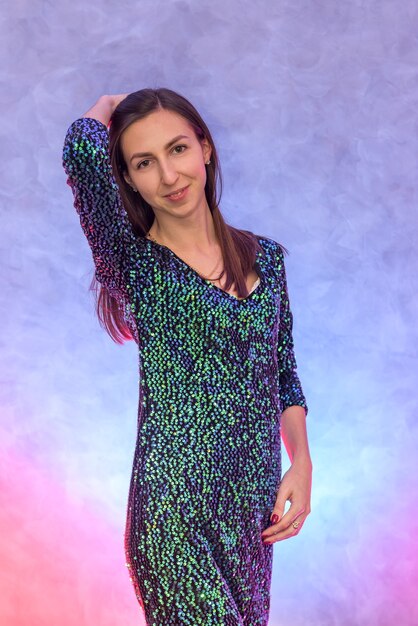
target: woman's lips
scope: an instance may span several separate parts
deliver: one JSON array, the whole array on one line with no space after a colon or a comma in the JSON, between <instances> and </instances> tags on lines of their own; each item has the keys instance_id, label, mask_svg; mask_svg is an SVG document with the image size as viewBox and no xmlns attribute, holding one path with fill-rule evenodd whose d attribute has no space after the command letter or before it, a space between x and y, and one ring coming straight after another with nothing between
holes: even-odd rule
<instances>
[{"instance_id":1,"label":"woman's lips","mask_svg":"<svg viewBox=\"0 0 418 626\"><path fill-rule=\"evenodd\" d=\"M178 201L183 199L187 194L189 186L183 188L181 192L177 194L164 196L167 197L169 200L174 201Z\"/></svg>"}]
</instances>

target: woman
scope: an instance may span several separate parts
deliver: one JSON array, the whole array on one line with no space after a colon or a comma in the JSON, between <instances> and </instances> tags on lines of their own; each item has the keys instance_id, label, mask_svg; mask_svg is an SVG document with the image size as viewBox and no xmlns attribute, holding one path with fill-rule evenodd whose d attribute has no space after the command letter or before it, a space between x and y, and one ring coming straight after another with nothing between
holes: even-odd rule
<instances>
[{"instance_id":1,"label":"woman","mask_svg":"<svg viewBox=\"0 0 418 626\"><path fill-rule=\"evenodd\" d=\"M307 405L296 369L283 249L276 241L225 224L215 192L221 178L217 153L209 129L190 101L168 89L144 89L128 95L104 96L69 127L64 143L63 164L85 235L92 251L100 292L97 305L100 321L117 343L130 338L138 343L140 380L137 438L129 494L125 539L126 559L137 598L149 625L266 626L269 614L273 543L297 535L310 511L311 465L306 428ZM293 464L281 479L281 435ZM284 515L286 500L292 503Z\"/></svg>"}]
</instances>

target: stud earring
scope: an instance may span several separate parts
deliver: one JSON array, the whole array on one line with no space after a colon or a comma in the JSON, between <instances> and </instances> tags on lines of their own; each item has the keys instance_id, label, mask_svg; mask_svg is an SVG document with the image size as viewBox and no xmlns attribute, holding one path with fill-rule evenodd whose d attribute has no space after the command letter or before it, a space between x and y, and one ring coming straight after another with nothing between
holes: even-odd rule
<instances>
[{"instance_id":1,"label":"stud earring","mask_svg":"<svg viewBox=\"0 0 418 626\"><path fill-rule=\"evenodd\" d=\"M206 161L206 165L209 165L211 163L210 159L207 163Z\"/></svg>"}]
</instances>

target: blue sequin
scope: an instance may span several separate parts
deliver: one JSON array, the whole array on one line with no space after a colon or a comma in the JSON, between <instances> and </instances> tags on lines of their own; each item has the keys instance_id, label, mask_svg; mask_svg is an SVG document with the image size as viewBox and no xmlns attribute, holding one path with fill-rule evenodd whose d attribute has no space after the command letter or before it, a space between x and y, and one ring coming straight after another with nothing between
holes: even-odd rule
<instances>
[{"instance_id":1,"label":"blue sequin","mask_svg":"<svg viewBox=\"0 0 418 626\"><path fill-rule=\"evenodd\" d=\"M126 565L137 597L149 626L266 626L269 616L273 545L263 545L260 533L267 528L281 478L280 420L283 409L295 404L308 409L297 372L292 333L293 316L290 310L283 253L277 241L258 236L263 251L257 253L256 268L261 281L247 297L240 300L206 280L168 248L133 232L110 169L107 126L92 118L80 118L70 125L64 141L63 165L74 196L74 204L93 256L97 278L117 299L138 348L140 378L137 435L129 493L125 538Z\"/></svg>"}]
</instances>

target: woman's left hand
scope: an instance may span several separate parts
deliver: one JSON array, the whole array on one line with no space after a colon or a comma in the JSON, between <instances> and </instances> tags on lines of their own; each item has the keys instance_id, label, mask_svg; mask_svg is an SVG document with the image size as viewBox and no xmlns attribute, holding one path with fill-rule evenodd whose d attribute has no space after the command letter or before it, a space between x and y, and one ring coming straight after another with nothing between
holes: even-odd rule
<instances>
[{"instance_id":1,"label":"woman's left hand","mask_svg":"<svg viewBox=\"0 0 418 626\"><path fill-rule=\"evenodd\" d=\"M312 479L312 465L309 459L308 461L295 461L284 475L281 481L277 496L276 502L271 517L272 525L263 531L261 536L264 544L269 544L289 538L298 534L302 527L306 518L311 511L310 503ZM288 499L292 504L284 516L283 515L285 504ZM274 515L278 515L275 522ZM296 528L293 525L295 522Z\"/></svg>"}]
</instances>

